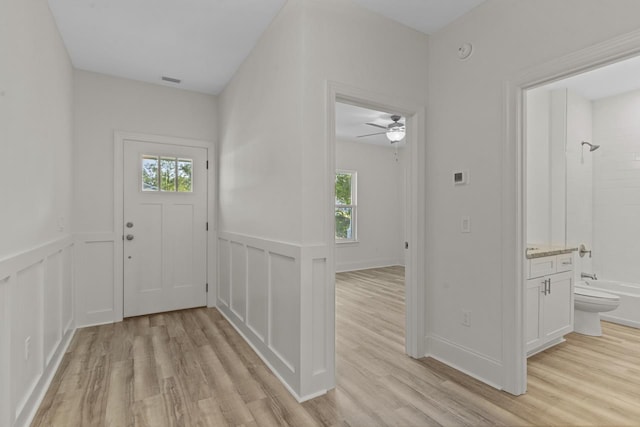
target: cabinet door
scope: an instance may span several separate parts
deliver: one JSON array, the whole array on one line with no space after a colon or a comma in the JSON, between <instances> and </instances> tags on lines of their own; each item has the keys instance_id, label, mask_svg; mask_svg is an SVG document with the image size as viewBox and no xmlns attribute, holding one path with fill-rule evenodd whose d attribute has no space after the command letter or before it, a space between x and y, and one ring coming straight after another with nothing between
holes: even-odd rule
<instances>
[{"instance_id":1,"label":"cabinet door","mask_svg":"<svg viewBox=\"0 0 640 427\"><path fill-rule=\"evenodd\" d=\"M549 276L551 283L549 287L550 292L543 296L544 300L542 306L543 340L551 339L559 337L573 331L573 312L574 308L573 283L573 272L566 272Z\"/></svg>"},{"instance_id":2,"label":"cabinet door","mask_svg":"<svg viewBox=\"0 0 640 427\"><path fill-rule=\"evenodd\" d=\"M537 347L541 344L542 334L542 317L541 319L542 310L544 282L545 278L537 278L533 279L527 280L525 297L526 301L526 316L525 320L526 324L526 351L529 351Z\"/></svg>"}]
</instances>

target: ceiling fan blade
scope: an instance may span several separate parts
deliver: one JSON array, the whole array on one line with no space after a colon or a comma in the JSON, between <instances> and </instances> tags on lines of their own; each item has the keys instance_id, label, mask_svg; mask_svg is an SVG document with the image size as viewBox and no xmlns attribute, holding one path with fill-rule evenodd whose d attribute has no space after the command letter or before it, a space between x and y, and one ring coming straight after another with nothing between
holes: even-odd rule
<instances>
[{"instance_id":1,"label":"ceiling fan blade","mask_svg":"<svg viewBox=\"0 0 640 427\"><path fill-rule=\"evenodd\" d=\"M359 138L371 136L378 135L386 134L386 132L380 132L376 133L363 135L356 136Z\"/></svg>"},{"instance_id":2,"label":"ceiling fan blade","mask_svg":"<svg viewBox=\"0 0 640 427\"><path fill-rule=\"evenodd\" d=\"M383 126L375 123L365 123L368 125L376 127L387 130L387 126Z\"/></svg>"}]
</instances>

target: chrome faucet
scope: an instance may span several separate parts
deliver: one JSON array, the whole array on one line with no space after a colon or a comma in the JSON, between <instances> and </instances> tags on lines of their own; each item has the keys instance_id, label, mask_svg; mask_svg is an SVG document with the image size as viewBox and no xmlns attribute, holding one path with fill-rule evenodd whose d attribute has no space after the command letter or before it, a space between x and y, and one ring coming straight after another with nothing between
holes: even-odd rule
<instances>
[{"instance_id":1,"label":"chrome faucet","mask_svg":"<svg viewBox=\"0 0 640 427\"><path fill-rule=\"evenodd\" d=\"M594 280L598 280L596 274L594 273L591 274L587 273L581 273L581 278L588 278Z\"/></svg>"}]
</instances>

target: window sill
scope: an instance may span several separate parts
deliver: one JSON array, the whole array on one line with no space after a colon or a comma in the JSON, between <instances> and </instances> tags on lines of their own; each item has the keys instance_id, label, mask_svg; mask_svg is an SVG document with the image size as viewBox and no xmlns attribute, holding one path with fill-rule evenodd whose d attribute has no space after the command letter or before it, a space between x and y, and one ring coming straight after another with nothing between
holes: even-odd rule
<instances>
[{"instance_id":1,"label":"window sill","mask_svg":"<svg viewBox=\"0 0 640 427\"><path fill-rule=\"evenodd\" d=\"M335 242L336 246L355 246L359 244L359 241L355 240L348 240L344 241L337 241Z\"/></svg>"}]
</instances>

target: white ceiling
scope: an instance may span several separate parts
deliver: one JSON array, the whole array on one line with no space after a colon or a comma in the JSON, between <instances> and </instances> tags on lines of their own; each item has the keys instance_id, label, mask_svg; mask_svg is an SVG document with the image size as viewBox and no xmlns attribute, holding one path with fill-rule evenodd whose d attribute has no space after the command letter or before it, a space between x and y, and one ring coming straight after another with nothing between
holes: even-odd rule
<instances>
[{"instance_id":1,"label":"white ceiling","mask_svg":"<svg viewBox=\"0 0 640 427\"><path fill-rule=\"evenodd\" d=\"M49 4L75 68L176 87L175 83L162 82L161 75L183 80L177 87L207 93L217 94L223 89L264 31L287 0L49 0ZM360 5L425 33L433 33L485 0L355 0Z\"/></svg>"},{"instance_id":2,"label":"white ceiling","mask_svg":"<svg viewBox=\"0 0 640 427\"><path fill-rule=\"evenodd\" d=\"M353 0L362 6L405 25L427 34L432 34L485 1L486 0L368 0Z\"/></svg>"},{"instance_id":3,"label":"white ceiling","mask_svg":"<svg viewBox=\"0 0 640 427\"><path fill-rule=\"evenodd\" d=\"M365 124L368 122L378 124L382 126L386 126L392 122L390 117L392 113L382 112L348 104L336 102L336 138L342 140L361 143L367 143L384 147L394 148L396 144L392 145L384 133L379 135L369 136L360 138L357 136L371 134L381 132L385 130ZM406 138L397 143L398 147L404 146L406 142ZM399 122L405 123L404 116Z\"/></svg>"},{"instance_id":4,"label":"white ceiling","mask_svg":"<svg viewBox=\"0 0 640 427\"><path fill-rule=\"evenodd\" d=\"M162 82L161 75L182 79L179 88L215 94L222 90L270 23L287 0L49 0L50 6L74 66L79 69L93 71L126 78L177 87L175 84Z\"/></svg>"},{"instance_id":5,"label":"white ceiling","mask_svg":"<svg viewBox=\"0 0 640 427\"><path fill-rule=\"evenodd\" d=\"M631 91L640 89L640 56L603 67L543 86L543 88L551 90L565 88L577 93L586 98L591 100L595 100Z\"/></svg>"}]
</instances>

